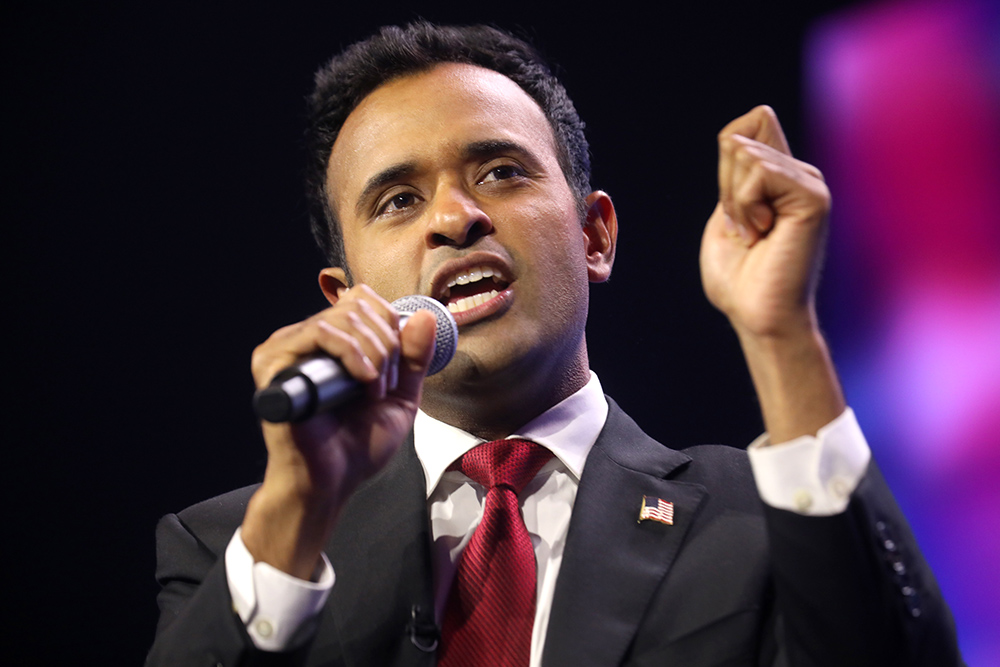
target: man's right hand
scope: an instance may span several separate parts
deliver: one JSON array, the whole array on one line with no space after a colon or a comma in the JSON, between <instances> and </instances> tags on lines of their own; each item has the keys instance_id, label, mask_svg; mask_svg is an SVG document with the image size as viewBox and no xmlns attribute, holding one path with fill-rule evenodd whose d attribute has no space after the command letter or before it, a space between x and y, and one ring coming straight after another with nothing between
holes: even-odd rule
<instances>
[{"instance_id":1,"label":"man's right hand","mask_svg":"<svg viewBox=\"0 0 1000 667\"><path fill-rule=\"evenodd\" d=\"M424 311L412 315L403 331L399 331L399 317L389 304L364 284L342 291L334 305L304 321L278 330L253 352L252 369L257 387L266 387L277 373L309 354L324 353L339 360L351 375L366 386L366 394L336 411L318 415L303 423L261 425L269 456L263 483L251 499L242 526L242 540L253 557L301 579L311 579L340 510L356 487L383 467L394 454L410 430L419 404L424 379L434 350L435 317Z\"/></svg>"}]
</instances>

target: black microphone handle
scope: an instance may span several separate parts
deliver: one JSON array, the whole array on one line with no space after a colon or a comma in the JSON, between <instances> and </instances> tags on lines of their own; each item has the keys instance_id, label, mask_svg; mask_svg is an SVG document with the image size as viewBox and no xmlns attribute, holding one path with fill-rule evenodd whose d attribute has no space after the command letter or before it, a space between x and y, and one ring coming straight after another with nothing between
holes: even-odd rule
<instances>
[{"instance_id":1,"label":"black microphone handle","mask_svg":"<svg viewBox=\"0 0 1000 667\"><path fill-rule=\"evenodd\" d=\"M255 392L253 400L254 410L259 418L274 423L301 421L349 402L362 392L364 386L353 378L340 362L326 355L314 354L279 372L267 387ZM404 326L409 317L418 310L425 309L433 312L437 320L435 351L428 374L432 374L442 369L453 356L457 343L457 325L447 308L439 302L428 297L408 296L393 302L393 306L400 312L400 328Z\"/></svg>"}]
</instances>

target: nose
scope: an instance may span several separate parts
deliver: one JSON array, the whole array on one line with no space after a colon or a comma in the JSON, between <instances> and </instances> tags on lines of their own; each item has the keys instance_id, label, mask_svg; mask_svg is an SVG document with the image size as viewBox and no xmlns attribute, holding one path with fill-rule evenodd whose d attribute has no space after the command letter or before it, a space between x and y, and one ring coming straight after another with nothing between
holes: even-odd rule
<instances>
[{"instance_id":1,"label":"nose","mask_svg":"<svg viewBox=\"0 0 1000 667\"><path fill-rule=\"evenodd\" d=\"M466 247L472 245L479 239L492 233L493 225L490 218L473 197L463 187L452 184L443 184L438 189L430 211L427 232L427 239L430 247L447 246Z\"/></svg>"}]
</instances>

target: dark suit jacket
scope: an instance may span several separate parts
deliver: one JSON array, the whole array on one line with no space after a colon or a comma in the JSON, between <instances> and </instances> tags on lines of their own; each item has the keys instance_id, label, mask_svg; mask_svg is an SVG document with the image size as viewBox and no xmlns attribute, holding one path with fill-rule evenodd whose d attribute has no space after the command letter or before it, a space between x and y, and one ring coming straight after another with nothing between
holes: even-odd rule
<instances>
[{"instance_id":1,"label":"dark suit jacket","mask_svg":"<svg viewBox=\"0 0 1000 667\"><path fill-rule=\"evenodd\" d=\"M903 517L873 464L843 514L832 517L803 517L762 505L744 451L718 446L700 446L677 452L650 439L612 401L608 420L588 458L577 495L552 608L543 660L546 667L589 665L721 666L726 665L960 665L951 615ZM312 641L292 654L265 654L254 649L231 605L222 556L255 487L238 490L165 517L158 527L159 628L147 665L286 664L329 665L434 665L434 654L420 649L432 640L433 606L429 524L423 474L410 441L378 476L359 490L345 510L327 550L338 578ZM637 521L643 494L674 502L674 525Z\"/></svg>"}]
</instances>

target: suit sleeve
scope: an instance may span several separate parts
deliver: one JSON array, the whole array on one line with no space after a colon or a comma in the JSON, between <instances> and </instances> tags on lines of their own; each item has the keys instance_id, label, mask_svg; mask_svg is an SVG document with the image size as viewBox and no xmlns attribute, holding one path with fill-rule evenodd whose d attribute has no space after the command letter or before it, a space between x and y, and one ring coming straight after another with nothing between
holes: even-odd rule
<instances>
[{"instance_id":1,"label":"suit sleeve","mask_svg":"<svg viewBox=\"0 0 1000 667\"><path fill-rule=\"evenodd\" d=\"M842 665L887 665L939 667L962 665L953 620L931 571L923 557L911 531L876 465L872 461L843 513L830 516L813 517L767 506L764 511L770 540L778 622L774 628L782 654L786 654L788 664L799 666Z\"/></svg>"},{"instance_id":2,"label":"suit sleeve","mask_svg":"<svg viewBox=\"0 0 1000 667\"><path fill-rule=\"evenodd\" d=\"M291 652L270 653L257 650L246 632L244 625L234 611L226 577L224 560L215 535L199 536L179 515L168 515L161 520L157 528L157 565L156 578L162 589L157 598L160 614L155 640L146 660L147 667L183 666L190 667L297 665L304 664L308 645Z\"/></svg>"}]
</instances>

